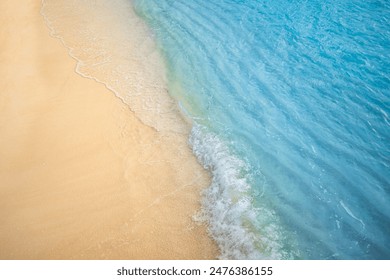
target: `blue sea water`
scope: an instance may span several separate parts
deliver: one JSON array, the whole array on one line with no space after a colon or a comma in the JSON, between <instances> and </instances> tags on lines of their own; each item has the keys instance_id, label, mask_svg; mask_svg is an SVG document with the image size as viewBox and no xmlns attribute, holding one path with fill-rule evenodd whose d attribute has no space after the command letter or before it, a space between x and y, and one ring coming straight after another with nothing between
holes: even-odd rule
<instances>
[{"instance_id":1,"label":"blue sea water","mask_svg":"<svg viewBox=\"0 0 390 280\"><path fill-rule=\"evenodd\" d=\"M194 124L190 143L198 159L213 175L211 186L205 190L203 203L204 215L209 222L209 232L221 248L221 258L322 259L390 259L390 1L384 0L166 0L135 0L134 9L149 25L154 33L169 70L169 91Z\"/></svg>"}]
</instances>

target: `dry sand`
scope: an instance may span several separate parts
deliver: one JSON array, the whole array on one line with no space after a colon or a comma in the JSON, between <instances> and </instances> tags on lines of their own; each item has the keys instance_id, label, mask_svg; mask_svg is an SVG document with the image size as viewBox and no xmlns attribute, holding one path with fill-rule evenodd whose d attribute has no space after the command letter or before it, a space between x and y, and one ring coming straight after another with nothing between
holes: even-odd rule
<instances>
[{"instance_id":1,"label":"dry sand","mask_svg":"<svg viewBox=\"0 0 390 280\"><path fill-rule=\"evenodd\" d=\"M205 227L197 225L190 218L200 206L200 190L209 183L208 177L187 146L185 135L159 133L139 121L124 103L102 85L74 73L75 61L67 53L60 41L49 36L49 31L39 13L40 0L23 1L1 0L0 5L0 230L0 259L209 259L217 256L217 249L206 233Z\"/></svg>"}]
</instances>

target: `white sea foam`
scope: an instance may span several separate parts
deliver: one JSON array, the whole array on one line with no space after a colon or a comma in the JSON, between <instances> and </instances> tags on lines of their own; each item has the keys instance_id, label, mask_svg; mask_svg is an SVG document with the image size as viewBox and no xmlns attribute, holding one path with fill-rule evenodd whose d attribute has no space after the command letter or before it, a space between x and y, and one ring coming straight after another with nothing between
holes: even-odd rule
<instances>
[{"instance_id":1,"label":"white sea foam","mask_svg":"<svg viewBox=\"0 0 390 280\"><path fill-rule=\"evenodd\" d=\"M283 248L283 235L276 216L271 210L254 206L251 195L251 188L245 175L247 167L243 161L231 154L227 146L219 139L217 135L196 124L191 131L190 142L194 153L205 168L212 173L212 183L203 193L202 212L197 214L193 219L206 221L209 226L209 233L219 246L221 254L218 258L225 259L284 259L292 257Z\"/></svg>"},{"instance_id":2,"label":"white sea foam","mask_svg":"<svg viewBox=\"0 0 390 280\"><path fill-rule=\"evenodd\" d=\"M361 219L357 217L353 213L345 204L342 200L340 200L340 204L349 216L361 223L363 230L365 229L365 224L362 219Z\"/></svg>"}]
</instances>

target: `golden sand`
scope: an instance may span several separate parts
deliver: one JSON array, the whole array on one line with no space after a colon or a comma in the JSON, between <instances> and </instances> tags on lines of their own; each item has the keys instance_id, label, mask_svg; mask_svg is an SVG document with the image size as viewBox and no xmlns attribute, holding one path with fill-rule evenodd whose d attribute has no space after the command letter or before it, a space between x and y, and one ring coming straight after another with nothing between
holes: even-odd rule
<instances>
[{"instance_id":1,"label":"golden sand","mask_svg":"<svg viewBox=\"0 0 390 280\"><path fill-rule=\"evenodd\" d=\"M195 224L190 217L199 209L200 190L209 183L208 176L196 160L187 146L186 134L163 133L141 123L123 102L101 84L78 75L74 72L75 62L67 53L60 41L51 37L42 17L39 13L41 2L37 0L23 1L23 5L11 0L2 0L0 4L0 152L0 259L210 259L217 255L216 247L207 235L205 227Z\"/></svg>"}]
</instances>

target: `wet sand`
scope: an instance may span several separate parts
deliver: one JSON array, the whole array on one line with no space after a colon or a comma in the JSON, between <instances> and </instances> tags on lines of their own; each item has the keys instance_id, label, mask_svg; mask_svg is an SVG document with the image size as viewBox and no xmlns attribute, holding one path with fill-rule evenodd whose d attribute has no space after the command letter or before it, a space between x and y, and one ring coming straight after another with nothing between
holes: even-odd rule
<instances>
[{"instance_id":1,"label":"wet sand","mask_svg":"<svg viewBox=\"0 0 390 280\"><path fill-rule=\"evenodd\" d=\"M40 0L26 1L22 5L10 0L0 2L0 22L2 27L0 33L0 126L0 259L212 259L218 254L215 244L206 233L206 226L193 223L192 216L199 209L200 191L209 184L208 175L197 162L187 145L187 135L167 132L159 132L143 124L125 104L103 85L74 73L76 61L70 57L60 41L49 36L49 31L40 12Z\"/></svg>"}]
</instances>

